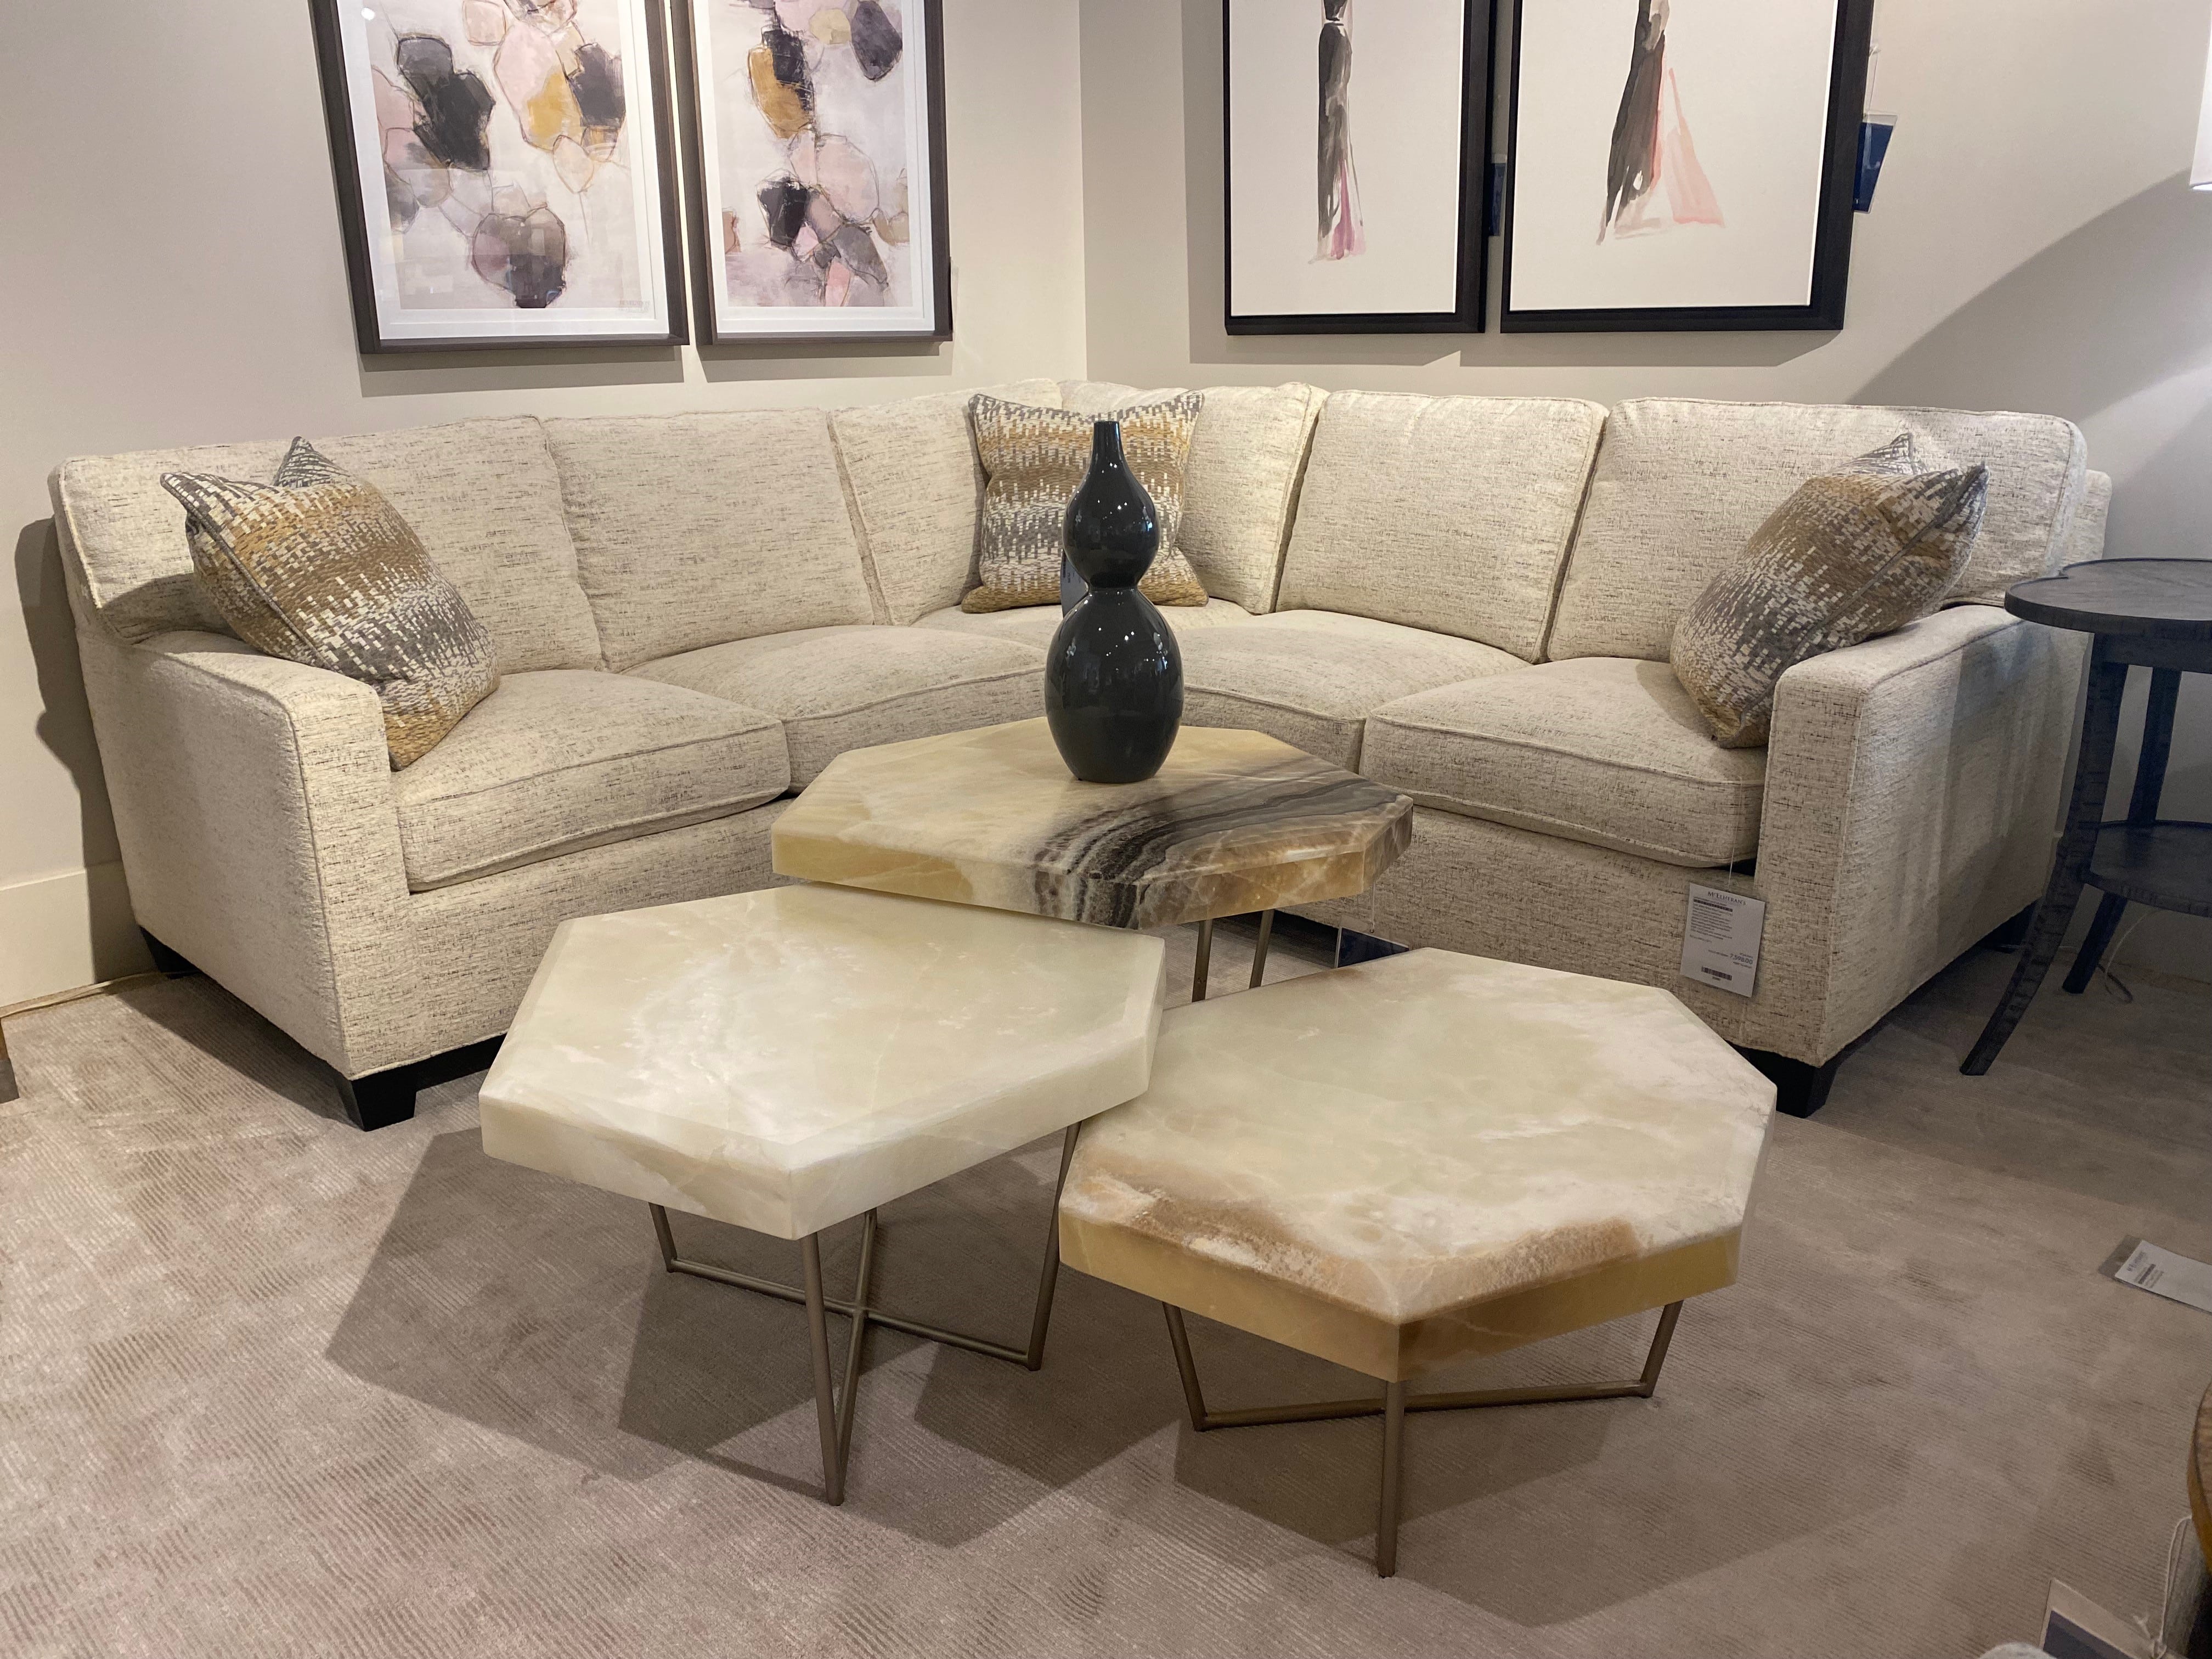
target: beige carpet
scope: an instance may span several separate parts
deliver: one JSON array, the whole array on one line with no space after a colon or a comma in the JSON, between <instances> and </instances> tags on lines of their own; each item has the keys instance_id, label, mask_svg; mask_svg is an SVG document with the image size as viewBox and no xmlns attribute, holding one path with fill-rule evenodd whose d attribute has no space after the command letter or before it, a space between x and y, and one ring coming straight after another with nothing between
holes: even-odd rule
<instances>
[{"instance_id":1,"label":"beige carpet","mask_svg":"<svg viewBox=\"0 0 2212 1659\"><path fill-rule=\"evenodd\" d=\"M862 1392L851 1496L841 1512L819 1505L804 1328L795 1309L659 1270L643 1206L484 1159L469 1082L436 1091L416 1122L366 1137L349 1128L295 1048L204 980L161 983L15 1018L6 1030L21 1097L0 1104L0 1653L46 1656L1029 1654L1958 1655L2034 1632L2054 1574L2125 1615L2150 1609L2168 1528L2185 1507L2179 1460L2192 1407L2212 1375L2212 1318L2100 1278L2094 1269L2124 1233L2212 1256L2212 989L2139 984L2136 1004L2048 994L1988 1079L1953 1069L2009 963L1986 955L1954 968L1852 1058L1822 1119L1777 1123L1739 1285L1687 1310L1657 1399L1415 1419L1401 1577L1370 1575L1377 1426L1370 1421L1191 1435L1154 1306L1069 1274L1042 1375L878 1334ZM896 1305L1010 1333L1022 1324L1050 1163L1035 1148L888 1211L883 1285ZM1224 1404L1344 1389L1349 1376L1203 1323L1200 1355ZM1629 1370L1649 1328L1643 1320L1465 1370L1486 1380ZM793 1249L679 1219L687 1248L788 1274Z\"/></svg>"}]
</instances>

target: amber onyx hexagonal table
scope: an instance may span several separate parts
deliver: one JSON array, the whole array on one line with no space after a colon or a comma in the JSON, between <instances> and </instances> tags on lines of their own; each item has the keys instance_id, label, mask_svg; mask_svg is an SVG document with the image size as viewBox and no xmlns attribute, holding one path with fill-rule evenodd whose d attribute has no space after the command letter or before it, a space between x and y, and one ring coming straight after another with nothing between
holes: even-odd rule
<instances>
[{"instance_id":1,"label":"amber onyx hexagonal table","mask_svg":"<svg viewBox=\"0 0 2212 1659\"><path fill-rule=\"evenodd\" d=\"M1395 1571L1404 1413L1413 1411L1651 1395L1683 1300L1735 1282L1739 1238L1775 1097L1774 1087L1667 991L1425 949L1167 1013L1148 1091L1087 1126L1060 1199L1061 1252L1068 1265L1162 1302L1195 1430L1379 1414L1386 1419L1376 1570ZM1663 1309L1642 1375L1635 1382L1408 1396L1407 1378L1459 1357L1487 1354L1653 1309ZM1207 1408L1182 1312L1187 1310L1378 1378L1383 1397L1233 1411Z\"/></svg>"},{"instance_id":2,"label":"amber onyx hexagonal table","mask_svg":"<svg viewBox=\"0 0 2212 1659\"><path fill-rule=\"evenodd\" d=\"M1063 1180L1079 1122L1139 1093L1146 1083L1159 1016L1165 947L1155 938L833 887L781 888L565 921L556 933L479 1096L483 1147L489 1155L647 1202L666 1267L806 1304L827 1498L840 1502L861 1350L868 1327L878 1324L1034 1367L1040 1362L1059 1256L1050 1226L1026 1350L940 1329L874 1308L869 1299L878 1206L1059 1130ZM801 1243L803 1289L679 1256L666 1212L673 1208ZM848 1301L824 1293L818 1245L823 1230L865 1215L856 1289ZM852 1320L842 1394L830 1379L826 1312Z\"/></svg>"},{"instance_id":3,"label":"amber onyx hexagonal table","mask_svg":"<svg viewBox=\"0 0 2212 1659\"><path fill-rule=\"evenodd\" d=\"M1201 923L1196 997L1203 1000L1212 920L1260 911L1264 927L1253 983L1264 970L1267 923L1275 907L1352 896L1368 890L1411 841L1411 799L1258 732L1185 726L1161 773L1140 784L1094 785L1071 777L1042 718L849 751L831 763L773 828L774 869L787 876L1126 929Z\"/></svg>"}]
</instances>

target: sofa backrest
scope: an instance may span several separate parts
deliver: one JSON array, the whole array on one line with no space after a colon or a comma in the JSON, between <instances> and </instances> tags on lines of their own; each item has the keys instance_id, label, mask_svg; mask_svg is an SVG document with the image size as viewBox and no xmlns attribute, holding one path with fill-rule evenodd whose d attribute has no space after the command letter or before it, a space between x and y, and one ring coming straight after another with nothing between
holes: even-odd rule
<instances>
[{"instance_id":1,"label":"sofa backrest","mask_svg":"<svg viewBox=\"0 0 2212 1659\"><path fill-rule=\"evenodd\" d=\"M836 410L831 422L868 570L881 601L877 619L902 625L958 603L973 583L978 520L985 480L968 421L972 389ZM1008 400L1057 408L1060 390L1052 380L1034 380L979 389Z\"/></svg>"},{"instance_id":2,"label":"sofa backrest","mask_svg":"<svg viewBox=\"0 0 2212 1659\"><path fill-rule=\"evenodd\" d=\"M1934 468L1984 463L1990 472L1986 509L1967 569L1950 600L1999 603L2007 586L2052 568L2067 549L2084 487L2086 444L2073 424L2057 416L1905 408L1638 399L1616 406L1608 422L1545 653L1551 659L1600 655L1665 659L1678 617L1714 576L1741 559L1748 536L1807 479L1910 431L1923 464Z\"/></svg>"},{"instance_id":3,"label":"sofa backrest","mask_svg":"<svg viewBox=\"0 0 2212 1659\"><path fill-rule=\"evenodd\" d=\"M1282 562L1290 536L1312 434L1328 395L1317 387L1291 382L1277 386L1218 386L1204 388L1187 466L1178 545L1197 572L1210 596L1226 599L1256 615L1273 609ZM1172 395L1113 383L1060 382L1063 407L1103 416L1138 399Z\"/></svg>"},{"instance_id":4,"label":"sofa backrest","mask_svg":"<svg viewBox=\"0 0 2212 1659\"><path fill-rule=\"evenodd\" d=\"M805 410L549 419L544 427L557 469L582 586L595 616L608 667L617 671L701 647L806 628L872 623L875 612L825 411Z\"/></svg>"},{"instance_id":5,"label":"sofa backrest","mask_svg":"<svg viewBox=\"0 0 2212 1659\"><path fill-rule=\"evenodd\" d=\"M1466 637L1534 660L1607 414L1602 405L1575 399L1418 396L1338 392L1328 395L1313 437L1276 607L1340 611Z\"/></svg>"},{"instance_id":6,"label":"sofa backrest","mask_svg":"<svg viewBox=\"0 0 2212 1659\"><path fill-rule=\"evenodd\" d=\"M599 635L580 581L553 459L538 420L523 416L479 420L390 432L311 440L332 460L376 486L411 526L438 568L453 580L493 637L500 672L601 665ZM284 440L161 450L70 460L56 474L54 495L82 586L101 623L127 643L170 630L229 631L194 576L182 507L159 483L165 471L198 472L263 482L271 478L288 447Z\"/></svg>"}]
</instances>

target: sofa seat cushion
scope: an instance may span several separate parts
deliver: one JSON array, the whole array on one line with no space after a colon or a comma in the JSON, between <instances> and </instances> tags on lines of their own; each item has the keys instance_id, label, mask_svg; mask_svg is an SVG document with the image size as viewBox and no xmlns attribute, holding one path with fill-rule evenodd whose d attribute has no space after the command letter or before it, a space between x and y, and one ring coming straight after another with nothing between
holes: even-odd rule
<instances>
[{"instance_id":1,"label":"sofa seat cushion","mask_svg":"<svg viewBox=\"0 0 2212 1659\"><path fill-rule=\"evenodd\" d=\"M1364 617L1317 611L1298 611L1255 618L1249 624L1212 629L1181 638L1185 674L1185 723L1192 725L1259 730L1346 769L1359 765L1363 723L1371 708L1431 687L1524 669L1527 665L1506 652L1468 640Z\"/></svg>"},{"instance_id":2,"label":"sofa seat cushion","mask_svg":"<svg viewBox=\"0 0 2212 1659\"><path fill-rule=\"evenodd\" d=\"M781 727L773 715L692 691L598 671L557 670L510 673L441 743L392 780L406 874L411 890L426 891L591 847L734 813L777 797L789 786L789 768Z\"/></svg>"},{"instance_id":3,"label":"sofa seat cushion","mask_svg":"<svg viewBox=\"0 0 2212 1659\"><path fill-rule=\"evenodd\" d=\"M777 715L783 722L794 787L807 785L838 754L854 749L1033 717L1042 712L1043 656L1041 650L1009 640L907 627L850 627L809 629L732 642L678 655L632 671L633 676L699 690Z\"/></svg>"},{"instance_id":4,"label":"sofa seat cushion","mask_svg":"<svg viewBox=\"0 0 2212 1659\"><path fill-rule=\"evenodd\" d=\"M1766 750L1722 749L1713 742L1693 702L1666 664L1619 658L1583 658L1424 691L1378 707L1369 718L1362 771L1427 805L1696 869L1721 866L1753 855L1758 848Z\"/></svg>"},{"instance_id":5,"label":"sofa seat cushion","mask_svg":"<svg viewBox=\"0 0 2212 1659\"><path fill-rule=\"evenodd\" d=\"M1057 605L1020 607L995 612L969 613L955 605L921 617L916 626L1017 641L1042 650L1048 646L1063 617ZM1254 621L1250 612L1228 600L1215 599L1202 606L1160 606L1160 615L1178 638L1193 632Z\"/></svg>"}]
</instances>

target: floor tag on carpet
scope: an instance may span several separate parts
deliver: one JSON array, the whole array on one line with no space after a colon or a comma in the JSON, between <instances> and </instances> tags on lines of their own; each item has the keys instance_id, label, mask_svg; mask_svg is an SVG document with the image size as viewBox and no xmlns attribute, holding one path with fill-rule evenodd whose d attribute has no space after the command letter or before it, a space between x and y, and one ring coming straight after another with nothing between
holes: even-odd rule
<instances>
[{"instance_id":1,"label":"floor tag on carpet","mask_svg":"<svg viewBox=\"0 0 2212 1659\"><path fill-rule=\"evenodd\" d=\"M2045 1629L2039 1645L2052 1659L2151 1659L2150 1644L2118 1618L2063 1583L2054 1579L2051 1585Z\"/></svg>"},{"instance_id":2,"label":"floor tag on carpet","mask_svg":"<svg viewBox=\"0 0 2212 1659\"><path fill-rule=\"evenodd\" d=\"M2208 1312L2212 1312L2212 1265L2174 1253L2136 1238L2126 1238L2099 1269L2121 1282Z\"/></svg>"},{"instance_id":3,"label":"floor tag on carpet","mask_svg":"<svg viewBox=\"0 0 2212 1659\"><path fill-rule=\"evenodd\" d=\"M1692 883L1688 889L1688 903L1680 969L1683 976L1748 998L1753 994L1765 908L1764 902L1743 894Z\"/></svg>"}]
</instances>

